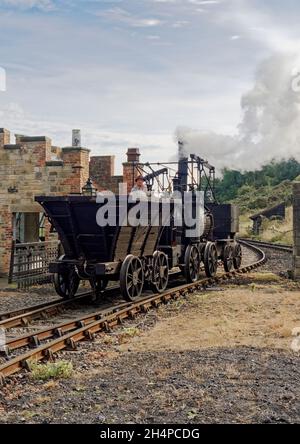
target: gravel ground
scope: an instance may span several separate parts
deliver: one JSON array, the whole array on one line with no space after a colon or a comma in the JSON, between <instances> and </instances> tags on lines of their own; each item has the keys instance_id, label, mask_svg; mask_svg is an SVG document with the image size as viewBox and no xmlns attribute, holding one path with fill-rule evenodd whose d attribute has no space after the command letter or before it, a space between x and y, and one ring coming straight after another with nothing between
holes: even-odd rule
<instances>
[{"instance_id":1,"label":"gravel ground","mask_svg":"<svg viewBox=\"0 0 300 444\"><path fill-rule=\"evenodd\" d=\"M289 282L276 276L254 274L241 278L239 286L230 284L223 288L192 295L140 316L107 334L99 334L94 342L79 343L77 351L65 351L59 354L58 359L72 361L74 369L73 375L67 379L40 381L25 373L21 373L10 379L0 395L0 423L173 423L271 423L300 423L300 354L291 349L292 330L300 326L300 307L299 288L289 287Z\"/></svg>"},{"instance_id":2,"label":"gravel ground","mask_svg":"<svg viewBox=\"0 0 300 444\"><path fill-rule=\"evenodd\" d=\"M44 285L46 286L34 287L29 291L25 292L20 290L4 289L6 288L0 290L0 313L18 309L22 307L28 307L32 305L40 304L46 302L50 302L59 298L56 293L52 285Z\"/></svg>"},{"instance_id":3,"label":"gravel ground","mask_svg":"<svg viewBox=\"0 0 300 444\"><path fill-rule=\"evenodd\" d=\"M276 273L285 277L288 277L289 273L287 272L292 269L292 253L279 251L269 248L262 248L266 252L267 262L262 268L261 266L260 271L268 271Z\"/></svg>"},{"instance_id":4,"label":"gravel ground","mask_svg":"<svg viewBox=\"0 0 300 444\"><path fill-rule=\"evenodd\" d=\"M231 423L300 423L300 402L299 398L300 386L300 357L287 352L242 347L237 349L227 348L178 352L151 352L139 353L129 352L112 359L94 355L94 374L56 383L26 383L26 389L18 387L12 390L9 386L5 391L0 422L63 423Z\"/></svg>"},{"instance_id":5,"label":"gravel ground","mask_svg":"<svg viewBox=\"0 0 300 444\"><path fill-rule=\"evenodd\" d=\"M0 394L0 423L230 423L300 423L300 354L292 350L293 330L300 327L300 297L299 285L278 276L284 272L285 262L279 258L262 273L251 273L216 289L189 296L126 322L109 334L99 334L94 342L79 343L76 351L64 351L57 356L58 361L65 359L73 364L73 374L67 379L50 380L46 382L34 379L32 375L21 373L10 379ZM45 301L45 296L50 297L50 292L47 288L35 293L29 305ZM6 302L0 298L2 308L11 297L13 309L20 306L20 297L18 293L5 296ZM256 254L246 251L243 264L254 262Z\"/></svg>"}]
</instances>

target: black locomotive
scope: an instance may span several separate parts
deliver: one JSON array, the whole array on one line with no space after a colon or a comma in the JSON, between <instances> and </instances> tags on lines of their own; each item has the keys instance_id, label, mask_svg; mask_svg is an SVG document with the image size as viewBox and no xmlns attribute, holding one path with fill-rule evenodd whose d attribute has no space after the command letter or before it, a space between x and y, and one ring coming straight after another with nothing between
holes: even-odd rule
<instances>
[{"instance_id":1,"label":"black locomotive","mask_svg":"<svg viewBox=\"0 0 300 444\"><path fill-rule=\"evenodd\" d=\"M139 297L145 288L150 288L155 292L163 292L167 289L170 271L179 267L188 283L196 282L200 277L201 264L203 264L207 277L214 277L221 260L226 272L240 268L242 259L241 246L234 240L239 227L239 209L233 205L220 205L215 201L214 192L215 168L197 156L183 157L179 162L133 165L144 178L151 196L134 199L130 196L117 195L112 203L105 196L99 203L99 196L73 195L62 197L35 197L42 206L59 236L64 253L56 262L50 264L50 272L54 274L54 282L57 293L64 298L71 298L76 294L81 280L89 280L96 294L102 292L110 281L119 281L122 295L127 300L132 301ZM188 236L191 226L177 223L176 211L180 208L182 220L185 221L185 206L178 207L178 201L183 200L183 196L187 196L191 203L193 216L200 208L203 220L200 231ZM126 217L137 205L141 205L146 209L147 219L143 224L130 224ZM111 209L114 215L114 223L103 226L99 225L97 215L105 207L107 214ZM153 223L153 194L155 195L156 223ZM202 191L204 198L200 204L196 197L197 191ZM164 214L169 214L168 218L164 219ZM171 197L166 200L166 193Z\"/></svg>"}]
</instances>

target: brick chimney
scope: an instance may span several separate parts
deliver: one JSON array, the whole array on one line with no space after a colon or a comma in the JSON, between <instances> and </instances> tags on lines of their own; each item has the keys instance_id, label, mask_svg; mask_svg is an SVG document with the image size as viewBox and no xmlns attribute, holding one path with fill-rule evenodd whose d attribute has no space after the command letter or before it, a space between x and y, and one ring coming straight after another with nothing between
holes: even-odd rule
<instances>
[{"instance_id":1,"label":"brick chimney","mask_svg":"<svg viewBox=\"0 0 300 444\"><path fill-rule=\"evenodd\" d=\"M131 190L135 183L135 181L136 177L140 175L139 168L138 168L140 164L140 153L139 148L128 148L127 155L127 162L123 163L123 182L127 184L127 190L129 194Z\"/></svg>"},{"instance_id":2,"label":"brick chimney","mask_svg":"<svg viewBox=\"0 0 300 444\"><path fill-rule=\"evenodd\" d=\"M139 148L128 148L127 155L127 162L135 162L139 163L140 155L140 153Z\"/></svg>"}]
</instances>

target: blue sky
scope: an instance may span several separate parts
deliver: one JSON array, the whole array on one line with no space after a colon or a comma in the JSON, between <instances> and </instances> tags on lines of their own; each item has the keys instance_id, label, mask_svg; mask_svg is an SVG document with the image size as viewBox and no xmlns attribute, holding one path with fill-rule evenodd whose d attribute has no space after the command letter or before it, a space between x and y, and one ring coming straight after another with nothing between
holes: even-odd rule
<instances>
[{"instance_id":1,"label":"blue sky","mask_svg":"<svg viewBox=\"0 0 300 444\"><path fill-rule=\"evenodd\" d=\"M283 2L276 0L257 1L231 0L70 0L0 0L0 65L7 71L7 92L0 92L0 125L20 134L46 134L53 138L53 144L64 145L70 144L72 128L81 128L84 145L90 148L94 154L116 154L121 161L127 146L140 146L144 160L169 159L175 152L174 133L177 126L185 126L199 130L216 132L222 134L234 134L241 119L240 97L252 88L257 67L261 61L274 54L298 51L300 3L290 0Z\"/></svg>"}]
</instances>

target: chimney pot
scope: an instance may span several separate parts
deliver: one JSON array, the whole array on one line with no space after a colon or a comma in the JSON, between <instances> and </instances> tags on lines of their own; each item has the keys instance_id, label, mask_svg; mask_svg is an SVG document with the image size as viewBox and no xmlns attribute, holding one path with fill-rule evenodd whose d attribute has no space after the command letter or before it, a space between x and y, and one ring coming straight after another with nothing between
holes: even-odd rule
<instances>
[{"instance_id":1,"label":"chimney pot","mask_svg":"<svg viewBox=\"0 0 300 444\"><path fill-rule=\"evenodd\" d=\"M72 147L81 147L81 130L79 129L73 129L72 132Z\"/></svg>"},{"instance_id":2,"label":"chimney pot","mask_svg":"<svg viewBox=\"0 0 300 444\"><path fill-rule=\"evenodd\" d=\"M140 157L140 153L139 148L128 148L127 155L127 161L130 162L137 162L138 164Z\"/></svg>"}]
</instances>

